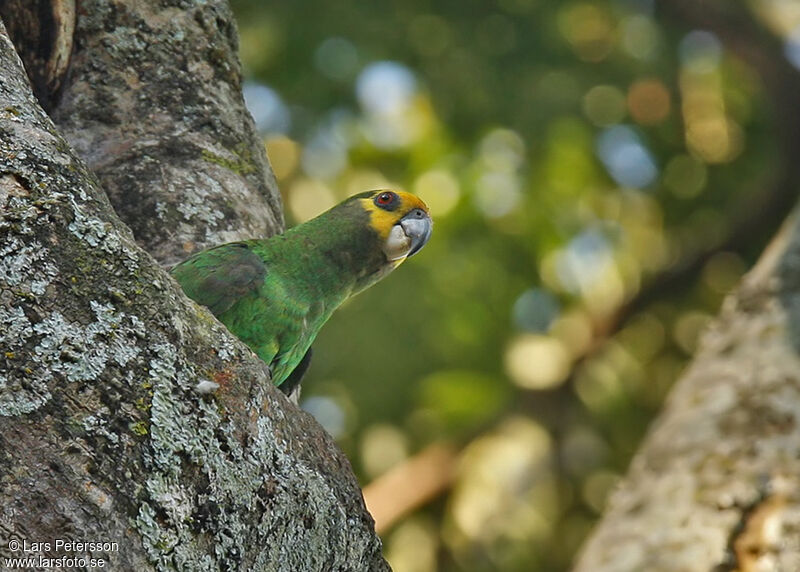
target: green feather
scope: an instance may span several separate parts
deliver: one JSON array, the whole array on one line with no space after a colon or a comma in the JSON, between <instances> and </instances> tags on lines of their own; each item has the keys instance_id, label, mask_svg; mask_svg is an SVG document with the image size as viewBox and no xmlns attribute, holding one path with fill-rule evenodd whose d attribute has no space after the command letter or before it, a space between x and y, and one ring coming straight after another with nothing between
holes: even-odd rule
<instances>
[{"instance_id":1,"label":"green feather","mask_svg":"<svg viewBox=\"0 0 800 572\"><path fill-rule=\"evenodd\" d=\"M351 295L374 283L393 268L382 252L378 233L369 225L369 214L358 199L368 197L372 193L362 193L351 198L316 218L275 237L227 244L197 253L170 271L189 297L209 308L213 314L270 366L274 384L281 385L303 359L320 329L337 307Z\"/></svg>"}]
</instances>

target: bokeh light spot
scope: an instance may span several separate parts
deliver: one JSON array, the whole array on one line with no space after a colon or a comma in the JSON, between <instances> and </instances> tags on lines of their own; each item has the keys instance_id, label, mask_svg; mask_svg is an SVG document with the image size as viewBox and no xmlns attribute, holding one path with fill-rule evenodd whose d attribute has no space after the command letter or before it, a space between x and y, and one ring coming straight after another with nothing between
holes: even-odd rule
<instances>
[{"instance_id":1,"label":"bokeh light spot","mask_svg":"<svg viewBox=\"0 0 800 572\"><path fill-rule=\"evenodd\" d=\"M316 50L314 56L315 65L319 71L329 78L340 81L345 81L350 79L355 76L356 71L358 64L358 52L353 43L346 39L341 37L332 37L323 41Z\"/></svg>"},{"instance_id":2,"label":"bokeh light spot","mask_svg":"<svg viewBox=\"0 0 800 572\"><path fill-rule=\"evenodd\" d=\"M311 414L325 429L329 433L335 438L340 437L344 434L346 417L344 411L334 398L323 396L315 396L307 399L301 403L302 409Z\"/></svg>"},{"instance_id":3,"label":"bokeh light spot","mask_svg":"<svg viewBox=\"0 0 800 572\"><path fill-rule=\"evenodd\" d=\"M359 102L365 111L377 114L396 113L402 111L409 106L413 97L417 90L417 84L414 74L404 65L389 61L380 61L368 65L359 75L356 82L356 94Z\"/></svg>"},{"instance_id":4,"label":"bokeh light spot","mask_svg":"<svg viewBox=\"0 0 800 572\"><path fill-rule=\"evenodd\" d=\"M680 43L679 50L682 63L690 72L700 74L713 72L719 66L722 56L723 50L722 45L718 38L713 33L702 30L695 30L686 34Z\"/></svg>"},{"instance_id":5,"label":"bokeh light spot","mask_svg":"<svg viewBox=\"0 0 800 572\"><path fill-rule=\"evenodd\" d=\"M302 166L305 173L311 177L321 179L332 179L343 171L348 165L347 145L336 131L326 128L321 128L303 148L302 159Z\"/></svg>"},{"instance_id":6,"label":"bokeh light spot","mask_svg":"<svg viewBox=\"0 0 800 572\"><path fill-rule=\"evenodd\" d=\"M614 86L606 85L598 85L589 90L584 97L583 102L583 111L592 123L598 126L609 126L619 123L624 118L626 111L625 96L620 89Z\"/></svg>"},{"instance_id":7,"label":"bokeh light spot","mask_svg":"<svg viewBox=\"0 0 800 572\"><path fill-rule=\"evenodd\" d=\"M699 195L705 187L707 180L707 169L704 163L690 155L678 155L670 159L664 170L664 185L677 197L683 199L690 199Z\"/></svg>"},{"instance_id":8,"label":"bokeh light spot","mask_svg":"<svg viewBox=\"0 0 800 572\"><path fill-rule=\"evenodd\" d=\"M457 204L461 195L459 184L455 177L448 171L441 169L427 171L418 177L414 183L413 190L429 207L432 215L437 216L443 216L449 213Z\"/></svg>"},{"instance_id":9,"label":"bokeh light spot","mask_svg":"<svg viewBox=\"0 0 800 572\"><path fill-rule=\"evenodd\" d=\"M506 351L505 360L506 371L512 381L521 388L537 390L550 389L559 385L566 379L570 369L571 361L568 353L561 342L557 339L552 337L530 334L525 334L516 337Z\"/></svg>"},{"instance_id":10,"label":"bokeh light spot","mask_svg":"<svg viewBox=\"0 0 800 572\"><path fill-rule=\"evenodd\" d=\"M553 446L549 434L541 425L530 419L514 417L505 421L499 429L472 442L464 452L459 479L451 498L450 512L459 532L469 539L484 539L510 533L528 538L540 538L548 533L553 507L553 488L548 467ZM528 495L537 497L537 503L525 502Z\"/></svg>"},{"instance_id":11,"label":"bokeh light spot","mask_svg":"<svg viewBox=\"0 0 800 572\"><path fill-rule=\"evenodd\" d=\"M375 147L387 149L395 149L409 146L431 131L435 122L434 112L428 96L419 90L416 78L410 69L400 63L388 61L381 61L370 64L360 73L356 82L356 95L365 115L361 122L362 133Z\"/></svg>"},{"instance_id":12,"label":"bokeh light spot","mask_svg":"<svg viewBox=\"0 0 800 572\"><path fill-rule=\"evenodd\" d=\"M300 147L296 142L285 136L272 136L267 138L265 143L267 155L274 174L279 181L287 179L296 169L299 163L300 151Z\"/></svg>"},{"instance_id":13,"label":"bokeh light spot","mask_svg":"<svg viewBox=\"0 0 800 572\"><path fill-rule=\"evenodd\" d=\"M545 333L560 311L558 300L550 292L537 288L532 288L524 292L518 297L513 306L512 313L514 322L518 328L534 333Z\"/></svg>"},{"instance_id":14,"label":"bokeh light spot","mask_svg":"<svg viewBox=\"0 0 800 572\"><path fill-rule=\"evenodd\" d=\"M650 184L658 174L658 170L650 152L645 146L636 132L627 126L616 126L603 131L598 138L597 145L597 151L599 156L612 178L620 185L635 188L643 188Z\"/></svg>"},{"instance_id":15,"label":"bokeh light spot","mask_svg":"<svg viewBox=\"0 0 800 572\"><path fill-rule=\"evenodd\" d=\"M623 393L623 388L618 374L605 359L594 359L586 364L578 373L575 382L575 389L578 396L588 409L599 415L613 409L619 401Z\"/></svg>"},{"instance_id":16,"label":"bokeh light spot","mask_svg":"<svg viewBox=\"0 0 800 572\"><path fill-rule=\"evenodd\" d=\"M285 31L279 22L262 11L257 17L249 19L245 22L239 22L241 59L248 69L255 70L263 70L268 68L278 61L281 53L284 49L286 40Z\"/></svg>"},{"instance_id":17,"label":"bokeh light spot","mask_svg":"<svg viewBox=\"0 0 800 572\"><path fill-rule=\"evenodd\" d=\"M645 312L634 317L618 336L619 340L623 343L630 353L643 362L653 359L663 348L666 337L665 329L661 321L651 313Z\"/></svg>"},{"instance_id":18,"label":"bokeh light spot","mask_svg":"<svg viewBox=\"0 0 800 572\"><path fill-rule=\"evenodd\" d=\"M393 531L386 544L386 556L392 570L399 572L437 572L437 531L431 523L418 518L414 518L403 522Z\"/></svg>"},{"instance_id":19,"label":"bokeh light spot","mask_svg":"<svg viewBox=\"0 0 800 572\"><path fill-rule=\"evenodd\" d=\"M595 286L605 275L609 266L613 265L611 245L602 232L596 228L587 228L571 240L565 250L561 251L558 257L556 270L561 284L571 292L577 293L584 292Z\"/></svg>"},{"instance_id":20,"label":"bokeh light spot","mask_svg":"<svg viewBox=\"0 0 800 572\"><path fill-rule=\"evenodd\" d=\"M505 172L487 172L477 180L475 190L475 201L480 210L489 218L497 218L509 214L517 205L521 197L519 180L516 175Z\"/></svg>"},{"instance_id":21,"label":"bokeh light spot","mask_svg":"<svg viewBox=\"0 0 800 572\"><path fill-rule=\"evenodd\" d=\"M682 350L688 355L693 354L697 348L700 337L702 333L710 322L712 318L707 314L695 311L690 311L682 314L676 322L673 328L673 339Z\"/></svg>"},{"instance_id":22,"label":"bokeh light spot","mask_svg":"<svg viewBox=\"0 0 800 572\"><path fill-rule=\"evenodd\" d=\"M246 106L253 118L257 129L261 134L278 133L285 133L289 130L291 119L289 109L275 90L259 83L246 82L243 88L243 94Z\"/></svg>"},{"instance_id":23,"label":"bokeh light spot","mask_svg":"<svg viewBox=\"0 0 800 572\"><path fill-rule=\"evenodd\" d=\"M784 52L788 60L795 68L800 69L800 27L796 27L786 38L784 44Z\"/></svg>"},{"instance_id":24,"label":"bokeh light spot","mask_svg":"<svg viewBox=\"0 0 800 572\"><path fill-rule=\"evenodd\" d=\"M560 28L562 32L572 46L579 58L589 62L600 62L607 57L614 45L614 24L611 19L610 14L597 5L588 3L580 3L572 5L563 12L559 20Z\"/></svg>"},{"instance_id":25,"label":"bokeh light spot","mask_svg":"<svg viewBox=\"0 0 800 572\"><path fill-rule=\"evenodd\" d=\"M632 56L640 60L649 60L654 57L658 51L660 44L660 30L653 20L647 16L638 14L625 18L622 23L622 45L626 52Z\"/></svg>"},{"instance_id":26,"label":"bokeh light spot","mask_svg":"<svg viewBox=\"0 0 800 572\"><path fill-rule=\"evenodd\" d=\"M577 309L573 309L558 317L553 323L550 329L550 334L562 342L565 348L574 359L584 354L589 348L592 342L592 325L589 317L582 311Z\"/></svg>"},{"instance_id":27,"label":"bokeh light spot","mask_svg":"<svg viewBox=\"0 0 800 572\"><path fill-rule=\"evenodd\" d=\"M399 188L399 185L389 181L382 172L372 169L360 168L348 172L346 181L344 186L345 192L345 196L349 196L356 194L365 190L395 188Z\"/></svg>"},{"instance_id":28,"label":"bokeh light spot","mask_svg":"<svg viewBox=\"0 0 800 572\"><path fill-rule=\"evenodd\" d=\"M299 179L291 187L288 194L288 205L294 220L300 223L313 218L332 207L336 203L336 199L331 189L321 182L316 180L306 179Z\"/></svg>"},{"instance_id":29,"label":"bokeh light spot","mask_svg":"<svg viewBox=\"0 0 800 572\"><path fill-rule=\"evenodd\" d=\"M737 284L746 270L746 265L742 259L738 254L730 252L720 252L712 257L706 264L703 270L703 282L713 291L720 294L728 294Z\"/></svg>"},{"instance_id":30,"label":"bokeh light spot","mask_svg":"<svg viewBox=\"0 0 800 572\"><path fill-rule=\"evenodd\" d=\"M489 169L499 171L512 171L519 168L523 164L525 157L525 144L520 135L509 129L494 129L483 138L480 143L480 155L482 160Z\"/></svg>"},{"instance_id":31,"label":"bokeh light spot","mask_svg":"<svg viewBox=\"0 0 800 572\"><path fill-rule=\"evenodd\" d=\"M365 471L372 478L378 477L406 458L408 454L408 440L406 434L398 428L387 424L376 424L367 428L362 435L360 447L361 460Z\"/></svg>"},{"instance_id":32,"label":"bokeh light spot","mask_svg":"<svg viewBox=\"0 0 800 572\"><path fill-rule=\"evenodd\" d=\"M638 123L645 125L652 125L660 123L666 119L670 112L670 95L665 85L659 79L647 79L634 82L629 88L627 98L628 108L633 119Z\"/></svg>"},{"instance_id":33,"label":"bokeh light spot","mask_svg":"<svg viewBox=\"0 0 800 572\"><path fill-rule=\"evenodd\" d=\"M602 513L609 493L619 481L619 475L609 471L598 471L593 473L584 481L582 489L582 496L587 505L593 509L598 514Z\"/></svg>"},{"instance_id":34,"label":"bokeh light spot","mask_svg":"<svg viewBox=\"0 0 800 572\"><path fill-rule=\"evenodd\" d=\"M687 144L706 161L710 163L719 163L730 162L742 152L744 143L742 130L736 122L727 119L721 115L695 119L687 125Z\"/></svg>"}]
</instances>

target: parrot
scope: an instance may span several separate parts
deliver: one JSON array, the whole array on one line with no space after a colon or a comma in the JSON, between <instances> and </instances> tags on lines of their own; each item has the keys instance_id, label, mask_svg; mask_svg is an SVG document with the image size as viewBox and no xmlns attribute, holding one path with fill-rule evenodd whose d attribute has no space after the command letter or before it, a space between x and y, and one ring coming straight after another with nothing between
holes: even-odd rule
<instances>
[{"instance_id":1,"label":"parrot","mask_svg":"<svg viewBox=\"0 0 800 572\"><path fill-rule=\"evenodd\" d=\"M347 299L379 281L425 245L431 236L433 223L427 205L418 197L405 191L380 189L355 194L318 216L277 235L264 239L253 239L223 244L196 253L169 270L188 297L207 309L269 366L273 384L295 400L299 394L299 384L309 365L312 353L311 346L319 331L335 310Z\"/></svg>"}]
</instances>

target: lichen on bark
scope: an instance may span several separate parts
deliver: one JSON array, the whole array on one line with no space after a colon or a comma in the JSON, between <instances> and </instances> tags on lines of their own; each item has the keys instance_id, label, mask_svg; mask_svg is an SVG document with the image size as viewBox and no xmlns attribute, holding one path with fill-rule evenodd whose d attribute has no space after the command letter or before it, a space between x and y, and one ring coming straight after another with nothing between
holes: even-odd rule
<instances>
[{"instance_id":1,"label":"lichen on bark","mask_svg":"<svg viewBox=\"0 0 800 572\"><path fill-rule=\"evenodd\" d=\"M114 213L94 174L78 157L34 99L8 37L0 25L0 379L0 556L13 556L8 541L46 542L58 539L117 542L119 549L91 554L105 559L110 569L161 570L387 570L378 539L347 460L314 420L288 402L270 383L268 368L206 311L192 303ZM128 18L144 3L90 2L81 6L113 31L119 18ZM157 13L180 23L191 17L224 30L224 19L207 23L206 2L181 2ZM124 139L105 122L80 140L78 120L70 122L71 141L106 144ZM126 177L99 180L121 185L136 167L114 161L100 170L122 169ZM201 382L212 382L220 387L214 394L195 391ZM126 97L123 87L110 82L107 95ZM161 254L174 251L164 238L153 243ZM97 68L115 63L113 47L110 61L101 57L91 64ZM177 181L190 160L163 180ZM144 194L152 180L146 178L136 190ZM224 166L202 173L228 188L213 177Z\"/></svg>"}]
</instances>

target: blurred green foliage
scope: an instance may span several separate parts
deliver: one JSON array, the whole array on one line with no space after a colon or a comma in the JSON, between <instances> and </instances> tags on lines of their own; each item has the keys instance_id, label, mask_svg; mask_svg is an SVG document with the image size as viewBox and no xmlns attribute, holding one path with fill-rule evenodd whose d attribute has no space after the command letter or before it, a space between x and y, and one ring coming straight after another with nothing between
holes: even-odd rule
<instances>
[{"instance_id":1,"label":"blurred green foliage","mask_svg":"<svg viewBox=\"0 0 800 572\"><path fill-rule=\"evenodd\" d=\"M417 192L431 205L436 229L428 246L385 281L357 297L336 314L317 339L314 362L304 384L304 403L341 443L364 485L437 441L452 443L461 451L454 483L439 497L395 524L384 535L386 554L397 572L565 570L603 508L606 495L622 475L663 399L696 348L699 334L763 246L775 222L766 220L743 241L733 240L750 203L769 193L770 175L778 166L773 116L758 72L730 52L715 34L662 18L648 0L545 2L540 0L357 2L235 0L247 86L246 93L280 183L290 224L317 214L348 194L392 184ZM761 19L781 3L759 2Z\"/></svg>"}]
</instances>

